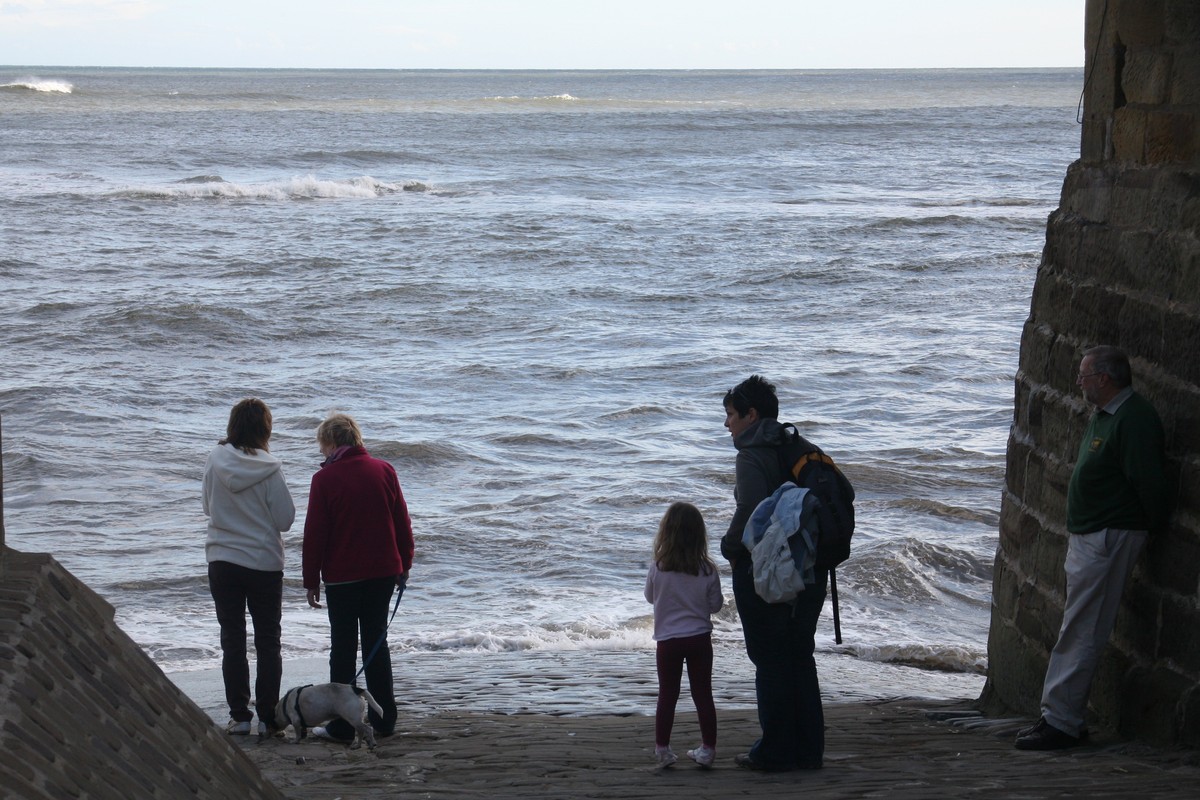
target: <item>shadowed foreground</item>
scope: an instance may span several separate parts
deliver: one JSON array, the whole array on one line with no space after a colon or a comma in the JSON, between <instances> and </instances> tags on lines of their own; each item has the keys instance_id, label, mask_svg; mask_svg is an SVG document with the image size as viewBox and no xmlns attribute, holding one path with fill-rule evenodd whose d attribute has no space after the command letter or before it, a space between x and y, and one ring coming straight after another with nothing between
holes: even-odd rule
<instances>
[{"instance_id":1,"label":"shadowed foreground","mask_svg":"<svg viewBox=\"0 0 1200 800\"><path fill-rule=\"evenodd\" d=\"M310 739L294 745L280 739L233 738L286 797L301 800L380 797L597 798L725 798L729 797L900 798L981 797L1193 798L1200 781L1200 754L1190 750L1166 750L1101 738L1082 747L1053 754L1017 752L1012 746L1014 731L1029 720L987 720L968 710L969 701L898 700L827 705L827 756L824 770L781 774L751 773L733 766L732 757L751 743L756 727L753 711L719 712L721 724L717 766L702 771L683 755L698 736L694 713L677 718L673 743L681 762L660 774L652 768L653 718L644 716L570 717L449 713L405 720L402 710L398 735L382 740L374 753Z\"/></svg>"}]
</instances>

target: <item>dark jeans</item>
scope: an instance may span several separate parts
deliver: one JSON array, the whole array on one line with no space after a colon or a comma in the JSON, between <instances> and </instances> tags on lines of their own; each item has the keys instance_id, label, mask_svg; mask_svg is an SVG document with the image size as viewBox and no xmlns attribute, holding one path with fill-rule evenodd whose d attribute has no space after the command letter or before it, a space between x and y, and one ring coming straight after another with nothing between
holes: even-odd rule
<instances>
[{"instance_id":1,"label":"dark jeans","mask_svg":"<svg viewBox=\"0 0 1200 800\"><path fill-rule=\"evenodd\" d=\"M220 627L220 641L222 652L222 672L226 698L231 718L238 721L250 721L254 714L249 710L250 693L246 630L246 613L248 608L253 623L256 660L255 702L260 721L273 725L274 710L279 698L282 673L281 642L282 571L260 571L222 561L208 563L208 580Z\"/></svg>"},{"instance_id":2,"label":"dark jeans","mask_svg":"<svg viewBox=\"0 0 1200 800\"><path fill-rule=\"evenodd\" d=\"M325 590L331 633L330 682L354 684L361 633L362 655L365 660L379 641L379 646L364 671L367 688L384 712L382 717L369 709L368 718L376 732L386 734L394 732L397 714L389 649L385 638L392 597L396 586L394 576L327 586ZM325 727L331 736L348 739L355 735L353 728L343 720L335 719Z\"/></svg>"},{"instance_id":3,"label":"dark jeans","mask_svg":"<svg viewBox=\"0 0 1200 800\"><path fill-rule=\"evenodd\" d=\"M816 585L809 586L791 603L766 603L754 591L750 557L742 556L733 571L733 589L749 657L756 667L755 679L758 713L762 735L750 750L751 757L769 769L818 768L822 764L824 745L824 719L814 655L816 625L826 595L828 572L818 572Z\"/></svg>"},{"instance_id":4,"label":"dark jeans","mask_svg":"<svg viewBox=\"0 0 1200 800\"><path fill-rule=\"evenodd\" d=\"M717 727L715 706L712 689L713 653L711 633L663 640L656 643L656 663L659 685L655 724L655 742L657 746L669 746L676 708L681 688L682 673L686 662L691 697L696 706L703 744L715 748Z\"/></svg>"}]
</instances>

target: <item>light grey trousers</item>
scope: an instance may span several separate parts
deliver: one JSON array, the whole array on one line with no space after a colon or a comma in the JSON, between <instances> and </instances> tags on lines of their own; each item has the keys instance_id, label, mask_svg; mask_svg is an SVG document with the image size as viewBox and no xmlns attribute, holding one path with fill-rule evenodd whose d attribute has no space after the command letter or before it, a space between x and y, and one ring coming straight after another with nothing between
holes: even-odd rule
<instances>
[{"instance_id":1,"label":"light grey trousers","mask_svg":"<svg viewBox=\"0 0 1200 800\"><path fill-rule=\"evenodd\" d=\"M1041 703L1042 716L1054 727L1073 736L1078 736L1084 725L1089 690L1098 665L1114 626L1125 584L1147 539L1147 532L1108 528L1092 533L1071 535L1065 562L1066 596L1063 619L1057 642L1052 650L1045 678Z\"/></svg>"}]
</instances>

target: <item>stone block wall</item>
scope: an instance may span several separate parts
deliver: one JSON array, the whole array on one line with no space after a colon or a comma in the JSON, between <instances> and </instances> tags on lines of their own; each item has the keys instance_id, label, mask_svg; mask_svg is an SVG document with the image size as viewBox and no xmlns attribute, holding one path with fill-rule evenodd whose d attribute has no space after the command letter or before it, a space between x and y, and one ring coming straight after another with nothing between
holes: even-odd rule
<instances>
[{"instance_id":1,"label":"stone block wall","mask_svg":"<svg viewBox=\"0 0 1200 800\"><path fill-rule=\"evenodd\" d=\"M1155 403L1167 433L1168 478L1178 498L1169 530L1152 539L1136 570L1090 698L1093 724L1148 740L1200 745L1200 0L1090 0L1087 4L1081 157L1067 169L1059 207L1049 218L1044 250L1022 339L994 577L988 677L982 700L987 707L1014 709L1036 717L1046 662L1063 615L1066 489L1089 410L1073 378L1083 350L1097 344L1116 344L1131 354L1135 388Z\"/></svg>"},{"instance_id":2,"label":"stone block wall","mask_svg":"<svg viewBox=\"0 0 1200 800\"><path fill-rule=\"evenodd\" d=\"M25 554L0 546L0 797L39 800L55 798L158 798L162 800L251 798L276 799L282 797L253 764L204 713L167 678L144 652L115 624L113 608L48 556Z\"/></svg>"}]
</instances>

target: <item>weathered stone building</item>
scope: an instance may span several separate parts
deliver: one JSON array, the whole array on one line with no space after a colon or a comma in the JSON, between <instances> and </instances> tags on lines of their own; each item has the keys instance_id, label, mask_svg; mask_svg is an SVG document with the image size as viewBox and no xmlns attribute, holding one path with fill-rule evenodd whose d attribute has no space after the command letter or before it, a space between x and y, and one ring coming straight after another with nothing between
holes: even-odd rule
<instances>
[{"instance_id":1,"label":"weathered stone building","mask_svg":"<svg viewBox=\"0 0 1200 800\"><path fill-rule=\"evenodd\" d=\"M1168 476L1179 497L1169 530L1152 539L1136 571L1092 693L1092 710L1097 722L1126 734L1161 741L1200 744L1200 208L1200 2L1196 0L1089 0L1086 9L1086 41L1081 156L1067 171L1059 208L1051 216L1028 319L1023 332L995 571L985 704L1037 714L1044 671L1061 620L1064 591L1063 563L1068 537L1064 526L1066 487L1089 411L1073 382L1082 349L1097 344L1116 344L1131 354L1136 388L1156 405L1167 431Z\"/></svg>"}]
</instances>

